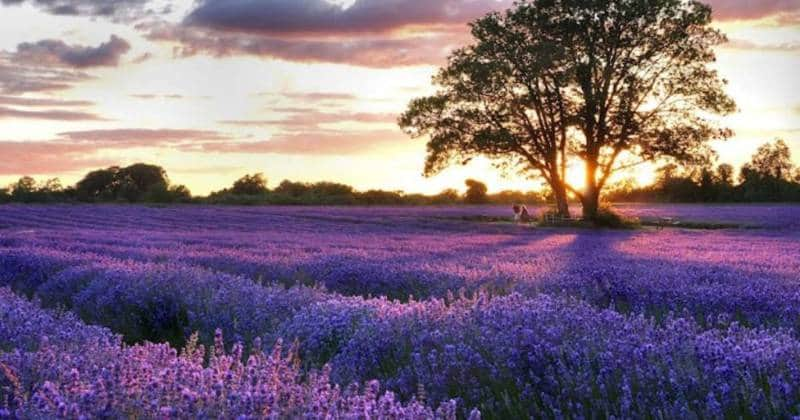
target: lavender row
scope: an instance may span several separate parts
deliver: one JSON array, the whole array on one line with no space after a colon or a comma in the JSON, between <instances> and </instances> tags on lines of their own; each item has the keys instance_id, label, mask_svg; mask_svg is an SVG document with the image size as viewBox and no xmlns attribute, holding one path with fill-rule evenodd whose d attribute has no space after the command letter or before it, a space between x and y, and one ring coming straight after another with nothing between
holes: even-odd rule
<instances>
[{"instance_id":1,"label":"lavender row","mask_svg":"<svg viewBox=\"0 0 800 420\"><path fill-rule=\"evenodd\" d=\"M379 383L371 380L362 391L356 385L343 389L330 383L328 368L303 379L297 367L295 350L283 350L280 342L268 354L257 351L244 358L241 345L225 352L220 332L207 356L203 346L190 342L180 355L167 345L149 344L128 347L119 343L119 338L105 329L85 326L69 315L59 315L44 311L4 289L0 289L0 345L14 349L0 354L0 417L33 418L233 418L241 416L249 418L352 418L356 417L412 419L455 418L455 402L447 401L435 412L415 400L402 405L392 393L381 393ZM472 417L479 418L479 413L473 410Z\"/></svg>"},{"instance_id":2,"label":"lavender row","mask_svg":"<svg viewBox=\"0 0 800 420\"><path fill-rule=\"evenodd\" d=\"M625 316L611 310L598 310L587 304L542 296L530 299L517 294L503 298L458 298L402 303L379 299L349 298L302 288L286 289L260 287L246 280L190 268L128 263L121 267L110 263L87 268L94 271L84 288L54 287L37 289L36 294L46 301L50 290L77 290L70 301L75 311L91 322L98 322L134 337L139 332L167 331L185 313L187 323L179 329L185 332L197 329L207 337L217 325L259 347L254 334L264 335L266 349L281 339L299 341L301 358L310 370L330 364L333 382L343 384L378 378L405 400L420 393L420 385L431 402L444 402L456 397L463 407L478 406L483 412L501 416L588 416L599 411L609 416L633 417L660 412L665 417L694 414L712 418L730 414L774 417L786 413L800 413L800 343L786 332L745 329L725 319L717 329L705 330L688 318L668 318L659 325L640 316ZM56 284L71 285L88 272L70 268L52 277Z\"/></svg>"},{"instance_id":3,"label":"lavender row","mask_svg":"<svg viewBox=\"0 0 800 420\"><path fill-rule=\"evenodd\" d=\"M727 316L751 326L779 326L800 329L800 236L793 234L738 232L697 232L668 230L660 232L579 232L523 231L513 235L479 232L470 235L450 232L434 235L409 228L405 234L354 234L343 228L339 234L303 234L288 226L285 232L256 233L204 232L156 232L144 237L135 231L46 231L31 235L20 233L5 236L5 248L0 248L0 263L9 258L35 259L37 254L64 253L80 260L66 265L113 259L197 267L244 277L259 284L321 284L328 290L347 295L384 296L397 299L443 297L449 291L486 289L499 293L517 292L531 297L540 292L579 297L599 306L659 316L688 309L699 321L713 323L718 316Z\"/></svg>"}]
</instances>

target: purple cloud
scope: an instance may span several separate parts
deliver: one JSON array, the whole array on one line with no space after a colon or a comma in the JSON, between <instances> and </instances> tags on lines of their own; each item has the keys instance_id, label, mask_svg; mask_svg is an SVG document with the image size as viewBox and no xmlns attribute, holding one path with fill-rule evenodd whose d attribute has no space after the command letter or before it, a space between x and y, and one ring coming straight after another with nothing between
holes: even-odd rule
<instances>
[{"instance_id":1,"label":"purple cloud","mask_svg":"<svg viewBox=\"0 0 800 420\"><path fill-rule=\"evenodd\" d=\"M225 0L205 0L185 19L187 25L226 30L278 35L303 34L381 33L409 26L430 26L454 24L459 25L479 17L492 10L508 7L513 3L509 0L452 0L442 1L420 0L357 0L347 8L322 0L243 0L232 2Z\"/></svg>"},{"instance_id":2,"label":"purple cloud","mask_svg":"<svg viewBox=\"0 0 800 420\"><path fill-rule=\"evenodd\" d=\"M22 63L43 66L63 66L77 68L83 68L107 66L117 66L121 57L131 49L130 44L122 38L112 35L108 41L96 47L69 45L60 40L47 39L32 43L20 43L12 59Z\"/></svg>"},{"instance_id":3,"label":"purple cloud","mask_svg":"<svg viewBox=\"0 0 800 420\"><path fill-rule=\"evenodd\" d=\"M92 78L88 74L72 69L67 69L58 67L23 64L13 61L13 55L0 52L0 93L10 95L16 95L25 93L54 91L67 89L74 84Z\"/></svg>"},{"instance_id":4,"label":"purple cloud","mask_svg":"<svg viewBox=\"0 0 800 420\"><path fill-rule=\"evenodd\" d=\"M237 33L162 23L148 26L140 25L139 28L147 31L147 38L156 41L174 42L179 44L175 49L176 55L185 57L201 54L208 54L219 57L238 55L250 55L274 58L289 61L315 63L336 63L378 68L434 64L441 63L451 50L467 42L468 38L465 30L426 33L412 36L388 34L362 37L330 37L322 39L312 38L281 38L249 33Z\"/></svg>"},{"instance_id":5,"label":"purple cloud","mask_svg":"<svg viewBox=\"0 0 800 420\"><path fill-rule=\"evenodd\" d=\"M148 0L0 0L0 4L4 6L17 5L25 3L31 4L52 14L59 15L101 16L118 20L131 18L139 15L143 10L144 6Z\"/></svg>"},{"instance_id":6,"label":"purple cloud","mask_svg":"<svg viewBox=\"0 0 800 420\"><path fill-rule=\"evenodd\" d=\"M154 23L140 25L150 39L177 43L176 54L180 56L207 54L216 56L253 55L290 61L336 63L382 68L410 65L440 65L451 50L469 41L466 23L494 10L503 10L512 4L512 0L356 0L349 8L323 0L201 0L182 24ZM718 20L751 19L773 16L783 19L798 15L800 5L797 0L711 0Z\"/></svg>"}]
</instances>

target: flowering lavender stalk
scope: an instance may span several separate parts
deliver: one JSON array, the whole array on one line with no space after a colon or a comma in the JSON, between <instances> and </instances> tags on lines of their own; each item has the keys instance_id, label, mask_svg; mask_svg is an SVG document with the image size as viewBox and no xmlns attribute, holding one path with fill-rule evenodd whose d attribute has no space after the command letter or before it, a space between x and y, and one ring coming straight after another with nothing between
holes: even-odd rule
<instances>
[{"instance_id":1,"label":"flowering lavender stalk","mask_svg":"<svg viewBox=\"0 0 800 420\"><path fill-rule=\"evenodd\" d=\"M355 386L344 389L330 384L328 367L303 379L298 371L295 349L284 350L279 341L270 353L252 352L245 360L240 344L225 352L221 332L217 331L214 345L205 364L206 351L195 339L188 342L181 354L164 344L146 344L129 347L120 344L118 338L105 329L82 325L72 317L52 314L14 296L6 289L0 289L0 313L3 321L0 331L0 345L16 347L13 351L0 354L1 416L23 418L164 418L277 418L292 417L315 418L350 418L355 417L417 419L439 418L455 419L456 407L453 401L444 402L436 412L416 401L403 404L390 392L382 393L378 381L369 381L363 389Z\"/></svg>"}]
</instances>

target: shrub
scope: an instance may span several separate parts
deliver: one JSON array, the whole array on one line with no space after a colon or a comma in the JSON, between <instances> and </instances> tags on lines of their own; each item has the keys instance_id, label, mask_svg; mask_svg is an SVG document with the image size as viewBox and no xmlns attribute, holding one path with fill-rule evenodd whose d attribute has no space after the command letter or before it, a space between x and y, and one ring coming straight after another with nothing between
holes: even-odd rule
<instances>
[{"instance_id":1,"label":"shrub","mask_svg":"<svg viewBox=\"0 0 800 420\"><path fill-rule=\"evenodd\" d=\"M595 227L601 227L619 229L627 229L639 227L640 223L639 219L634 217L628 217L618 213L608 204L601 204L593 223Z\"/></svg>"}]
</instances>

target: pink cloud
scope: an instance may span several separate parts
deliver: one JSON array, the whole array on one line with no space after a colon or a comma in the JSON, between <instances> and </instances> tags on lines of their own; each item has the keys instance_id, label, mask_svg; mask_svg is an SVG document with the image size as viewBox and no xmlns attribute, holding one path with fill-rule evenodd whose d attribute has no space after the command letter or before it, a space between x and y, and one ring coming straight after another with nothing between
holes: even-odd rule
<instances>
[{"instance_id":1,"label":"pink cloud","mask_svg":"<svg viewBox=\"0 0 800 420\"><path fill-rule=\"evenodd\" d=\"M108 143L147 142L160 143L164 142L188 140L215 140L228 139L229 137L216 131L206 130L182 129L107 129L103 130L95 130L73 131L59 133L59 136L74 141L82 141Z\"/></svg>"},{"instance_id":2,"label":"pink cloud","mask_svg":"<svg viewBox=\"0 0 800 420\"><path fill-rule=\"evenodd\" d=\"M86 157L94 151L94 147L90 145L78 145L48 141L44 142L23 142L0 141L0 153L3 157L0 161L0 175L39 175L73 171L96 167L106 166L111 163L106 159Z\"/></svg>"},{"instance_id":3,"label":"pink cloud","mask_svg":"<svg viewBox=\"0 0 800 420\"><path fill-rule=\"evenodd\" d=\"M325 124L345 122L352 122L372 124L394 124L397 119L397 115L388 113L349 113L345 112L339 113L322 112L301 108L289 108L288 112L292 114L288 117L265 120L231 120L221 121L222 124L245 126L272 126L288 130L312 130L319 129L321 124Z\"/></svg>"},{"instance_id":4,"label":"pink cloud","mask_svg":"<svg viewBox=\"0 0 800 420\"><path fill-rule=\"evenodd\" d=\"M314 63L331 63L355 65L378 68L386 68L441 63L451 50L464 44L468 39L465 29L443 31L409 36L390 34L362 37L333 37L321 39L313 38L282 38L250 33L238 33L168 24L164 22L147 27L147 37L151 40L177 43L175 50L176 55L186 57L201 54L208 54L219 57L238 55L250 55L275 58L288 61Z\"/></svg>"},{"instance_id":5,"label":"pink cloud","mask_svg":"<svg viewBox=\"0 0 800 420\"><path fill-rule=\"evenodd\" d=\"M506 9L514 3L510 0L357 0L348 8L323 0L201 0L182 24L154 23L140 25L150 39L177 43L176 54L180 56L207 54L216 56L251 55L298 62L319 63L337 63L379 68L403 66L441 64L449 52L469 41L467 23L491 11ZM800 5L797 0L712 0L717 20L756 19L768 16L786 16L799 13Z\"/></svg>"},{"instance_id":6,"label":"pink cloud","mask_svg":"<svg viewBox=\"0 0 800 420\"><path fill-rule=\"evenodd\" d=\"M15 96L4 96L0 95L0 104L17 106L32 107L77 107L94 105L94 103L90 101L78 100L67 100L47 98L35 98Z\"/></svg>"},{"instance_id":7,"label":"pink cloud","mask_svg":"<svg viewBox=\"0 0 800 420\"><path fill-rule=\"evenodd\" d=\"M6 119L10 118L17 119L30 119L45 120L68 121L92 121L104 120L100 117L91 113L79 111L55 110L38 110L32 111L0 106L0 119Z\"/></svg>"},{"instance_id":8,"label":"pink cloud","mask_svg":"<svg viewBox=\"0 0 800 420\"><path fill-rule=\"evenodd\" d=\"M800 3L796 0L709 0L706 2L712 6L714 18L718 20L742 20L759 19L764 17L789 13L795 13L800 11Z\"/></svg>"},{"instance_id":9,"label":"pink cloud","mask_svg":"<svg viewBox=\"0 0 800 420\"><path fill-rule=\"evenodd\" d=\"M203 151L212 152L235 153L257 153L303 155L350 155L359 154L376 150L389 144L395 144L399 142L407 142L408 138L401 131L389 130L354 132L337 131L298 133L275 136L270 140L258 142L226 142L205 144L201 146Z\"/></svg>"}]
</instances>

